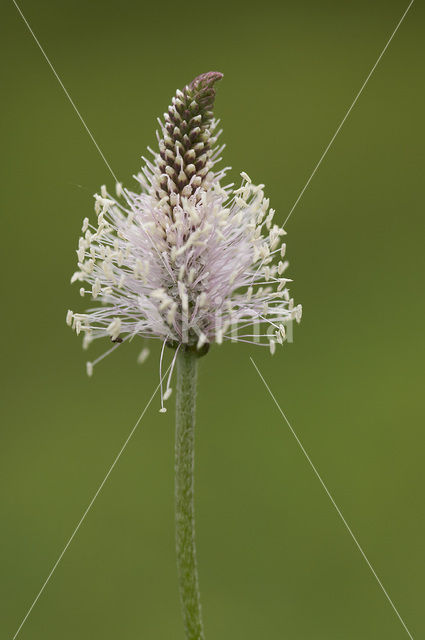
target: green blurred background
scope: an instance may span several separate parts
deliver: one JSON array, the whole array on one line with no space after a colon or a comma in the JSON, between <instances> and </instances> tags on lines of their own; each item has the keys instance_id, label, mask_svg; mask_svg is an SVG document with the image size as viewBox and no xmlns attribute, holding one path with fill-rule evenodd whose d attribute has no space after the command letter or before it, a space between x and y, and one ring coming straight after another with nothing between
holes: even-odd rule
<instances>
[{"instance_id":1,"label":"green blurred background","mask_svg":"<svg viewBox=\"0 0 425 640\"><path fill-rule=\"evenodd\" d=\"M196 485L198 550L207 640L359 640L396 640L408 637L250 363L252 354L415 638L425 637L423 602L425 562L423 348L423 244L424 92L423 79L424 7L416 2L289 221L287 244L295 299L304 305L304 318L294 338L272 358L264 350L231 344L213 349L201 364L198 416ZM97 367L93 379L87 379L81 343L65 325L66 309L84 309L77 285L69 285L82 218L92 213L92 195L103 182L112 188L112 178L10 0L1 8L2 130L2 410L1 421L0 637L11 638L158 381L158 350L141 367L135 363L140 344L127 345ZM407 5L407 1L201 2L68 1L21 0L21 7L115 172L129 187L147 145L154 145L155 118L162 114L175 90L204 70L224 71L215 109L224 126L225 162L264 183L282 223ZM162 416L155 400L20 634L22 640L116 639L183 640L176 581L173 530L173 410Z\"/></svg>"}]
</instances>

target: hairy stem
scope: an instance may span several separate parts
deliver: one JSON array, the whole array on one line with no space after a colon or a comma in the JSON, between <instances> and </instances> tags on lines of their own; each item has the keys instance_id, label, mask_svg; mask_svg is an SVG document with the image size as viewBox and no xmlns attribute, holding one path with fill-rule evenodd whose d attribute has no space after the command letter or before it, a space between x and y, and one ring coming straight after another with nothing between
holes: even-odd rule
<instances>
[{"instance_id":1,"label":"hairy stem","mask_svg":"<svg viewBox=\"0 0 425 640\"><path fill-rule=\"evenodd\" d=\"M196 558L194 506L194 456L195 434L195 409L197 366L197 353L182 346L177 357L177 386L175 452L175 508L176 542L178 577L181 604L185 630L187 640L204 640L204 636Z\"/></svg>"}]
</instances>

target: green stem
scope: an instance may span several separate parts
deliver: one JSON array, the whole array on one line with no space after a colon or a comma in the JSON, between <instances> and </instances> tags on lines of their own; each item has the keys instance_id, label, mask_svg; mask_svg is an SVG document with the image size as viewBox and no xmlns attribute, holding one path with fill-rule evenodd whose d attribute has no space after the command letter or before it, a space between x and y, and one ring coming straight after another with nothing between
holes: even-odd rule
<instances>
[{"instance_id":1,"label":"green stem","mask_svg":"<svg viewBox=\"0 0 425 640\"><path fill-rule=\"evenodd\" d=\"M197 354L182 345L177 357L176 431L175 440L175 514L177 563L180 597L186 635L187 640L204 640L204 636L202 618L196 558L194 506L194 455L195 433L195 409L197 366Z\"/></svg>"}]
</instances>

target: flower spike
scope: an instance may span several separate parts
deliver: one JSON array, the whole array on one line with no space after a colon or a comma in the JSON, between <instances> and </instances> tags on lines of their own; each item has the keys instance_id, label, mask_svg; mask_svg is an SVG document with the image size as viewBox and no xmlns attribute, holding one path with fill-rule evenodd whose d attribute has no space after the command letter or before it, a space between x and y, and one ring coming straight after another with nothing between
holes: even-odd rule
<instances>
[{"instance_id":1,"label":"flower spike","mask_svg":"<svg viewBox=\"0 0 425 640\"><path fill-rule=\"evenodd\" d=\"M239 188L223 184L227 169L214 170L222 149L217 146L216 121L213 114L217 83L223 76L218 72L208 72L197 77L174 96L158 132L158 150L152 152L153 159L145 160L142 172L136 176L138 188L135 192L116 184L116 196L109 194L104 185L95 197L96 224L85 218L77 250L78 269L71 279L78 282L85 299L91 297L95 304L84 313L67 312L66 321L78 333L83 333L85 349L96 338L107 337L117 348L123 340L137 336L158 340L174 348L181 346L202 356L213 343L241 341L268 347L272 354L285 339L285 325L295 319L298 323L301 318L301 305L296 306L288 290L286 247L282 242L285 231L273 222L274 214L264 193L264 185L256 186L244 171ZM102 356L88 366L89 374Z\"/></svg>"}]
</instances>

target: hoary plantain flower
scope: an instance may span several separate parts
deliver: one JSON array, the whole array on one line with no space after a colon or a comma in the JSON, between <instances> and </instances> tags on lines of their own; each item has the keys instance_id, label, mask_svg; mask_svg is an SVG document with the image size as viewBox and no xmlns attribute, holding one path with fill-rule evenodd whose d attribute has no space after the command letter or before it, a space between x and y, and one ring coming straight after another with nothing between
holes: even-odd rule
<instances>
[{"instance_id":1,"label":"hoary plantain flower","mask_svg":"<svg viewBox=\"0 0 425 640\"><path fill-rule=\"evenodd\" d=\"M101 302L84 313L67 312L67 323L84 336L83 347L96 338L107 337L115 344L101 357L86 366L90 376L95 364L126 339L136 336L162 341L161 364L165 344L175 349L165 393L161 392L161 411L165 411L163 403L171 393L170 381L175 362L177 366L176 490L176 532L180 590L187 640L200 640L203 636L195 553L193 507L193 444L197 356L205 354L211 344L227 341L243 341L269 347L272 354L285 339L285 324L301 317L301 305L295 306L287 287L284 230L273 223L274 211L264 193L264 185L254 185L246 173L241 173L242 181L238 187L225 183L227 169L216 169L223 147L218 144L218 120L214 119L215 83L222 78L222 73L210 72L199 76L174 96L157 133L158 146L137 176L138 191L131 191L117 184L114 197L103 186L95 198L96 224L85 217L77 251L78 269L71 280L81 282L80 294ZM144 361L148 352L145 346L138 359Z\"/></svg>"}]
</instances>

